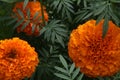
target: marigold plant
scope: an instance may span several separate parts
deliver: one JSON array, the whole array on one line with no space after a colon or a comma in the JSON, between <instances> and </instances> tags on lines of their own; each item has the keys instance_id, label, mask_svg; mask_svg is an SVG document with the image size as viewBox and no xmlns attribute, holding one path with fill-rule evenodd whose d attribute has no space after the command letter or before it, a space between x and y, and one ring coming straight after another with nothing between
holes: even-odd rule
<instances>
[{"instance_id":1,"label":"marigold plant","mask_svg":"<svg viewBox=\"0 0 120 80\"><path fill-rule=\"evenodd\" d=\"M35 72L36 66L37 66L39 61L38 58L37 53L36 53L34 48L30 46L27 42L18 38L12 38L14 39L9 39L1 40L0 43L0 80L21 80L25 78L26 77L32 77L30 76L34 73L32 72Z\"/></svg>"},{"instance_id":2,"label":"marigold plant","mask_svg":"<svg viewBox=\"0 0 120 80\"><path fill-rule=\"evenodd\" d=\"M22 17L20 15L18 12L19 9L21 12L22 12L25 19L23 23L18 27L17 26L17 31L18 33L23 32L27 34L28 35L37 35L35 36L39 35L39 31L41 30L43 25L44 25L42 19L42 15L41 6L40 2L36 1L32 1L28 2L26 7L25 8L24 10L23 6L24 2L17 2L14 7L13 9L13 13L14 11L17 16L19 20L20 21ZM43 6L44 12L43 10L44 17L44 19L47 23L48 19L48 15L46 11L46 8ZM30 23L26 25L28 26L24 26L26 27L22 30L22 27L28 20L31 21L27 23ZM27 15L28 13L27 14L28 10L30 10L30 16ZM31 27L35 27L33 28L35 29L33 33L32 29L34 29ZM36 18L35 16L36 14Z\"/></svg>"},{"instance_id":3,"label":"marigold plant","mask_svg":"<svg viewBox=\"0 0 120 80\"><path fill-rule=\"evenodd\" d=\"M88 76L93 77L99 77L110 76L114 74L120 70L120 33L119 35L120 29L111 21L109 21L109 28L105 38L102 38L102 31L103 21L105 20L100 21L100 23L96 25L96 21L94 20L90 20L85 23L81 25L79 25L77 29L73 30L71 34L68 46L69 55L71 59L75 62L76 66L81 68L81 72L82 72Z\"/></svg>"},{"instance_id":4,"label":"marigold plant","mask_svg":"<svg viewBox=\"0 0 120 80\"><path fill-rule=\"evenodd\" d=\"M0 80L120 80L120 33L120 0L0 0L0 45ZM38 59L40 59L40 63L38 65ZM31 44L32 48L29 48ZM35 71L36 65L37 67Z\"/></svg>"}]
</instances>

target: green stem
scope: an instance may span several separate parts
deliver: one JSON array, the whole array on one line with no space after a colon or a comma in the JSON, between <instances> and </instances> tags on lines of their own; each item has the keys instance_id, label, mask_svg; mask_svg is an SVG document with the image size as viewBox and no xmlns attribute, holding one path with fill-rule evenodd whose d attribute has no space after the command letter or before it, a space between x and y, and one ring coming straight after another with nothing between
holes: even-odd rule
<instances>
[{"instance_id":1,"label":"green stem","mask_svg":"<svg viewBox=\"0 0 120 80\"><path fill-rule=\"evenodd\" d=\"M44 9L42 3L43 5L43 1L41 0L40 0L41 4L41 6L42 18L43 25L45 25L44 13Z\"/></svg>"}]
</instances>

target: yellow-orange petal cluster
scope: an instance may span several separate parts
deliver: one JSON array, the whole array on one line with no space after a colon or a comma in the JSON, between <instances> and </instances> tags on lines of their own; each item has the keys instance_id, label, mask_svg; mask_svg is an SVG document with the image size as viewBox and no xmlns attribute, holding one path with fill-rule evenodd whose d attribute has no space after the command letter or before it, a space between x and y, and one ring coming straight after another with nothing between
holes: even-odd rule
<instances>
[{"instance_id":1,"label":"yellow-orange petal cluster","mask_svg":"<svg viewBox=\"0 0 120 80\"><path fill-rule=\"evenodd\" d=\"M1 40L0 43L0 80L21 80L26 77L30 77L35 70L37 65L38 65L38 61L39 62L37 53L36 53L34 48L30 46L27 42L16 37L17 38L9 39Z\"/></svg>"},{"instance_id":2,"label":"yellow-orange petal cluster","mask_svg":"<svg viewBox=\"0 0 120 80\"><path fill-rule=\"evenodd\" d=\"M17 26L17 32L20 33L18 32L23 32L27 34L28 35L36 35L36 36L40 33L38 32L42 29L38 26L41 25L43 25L42 16L41 5L39 1L29 1L26 7L25 8L24 10L23 7L24 2L20 2L16 3L13 9L13 12L15 12L18 18L21 19L22 18L19 14L17 10L19 9L19 10L23 12L25 20L18 28ZM30 12L30 23L26 26L27 27L22 30L21 29L24 24L28 21L28 19L27 12L29 8ZM43 6L44 11L43 9L44 17L44 18L47 23L48 19L48 14L47 14L45 6ZM33 31L32 33L32 26L36 28L33 29L35 29L34 33ZM34 19L33 19L36 13L38 13L37 17ZM34 25L36 26L33 26Z\"/></svg>"},{"instance_id":3,"label":"yellow-orange petal cluster","mask_svg":"<svg viewBox=\"0 0 120 80\"><path fill-rule=\"evenodd\" d=\"M101 77L114 75L116 73L120 70L120 29L111 21L109 21L109 28L107 33L104 39L102 37L102 28L104 20L102 20L98 23L100 24L95 25L96 23L96 21L94 20L90 20L88 21L82 25L79 25L77 29L73 30L70 36L70 39L68 45L68 52L71 59L75 62L76 66L81 68L81 72L82 72L88 76L91 77Z\"/></svg>"}]
</instances>

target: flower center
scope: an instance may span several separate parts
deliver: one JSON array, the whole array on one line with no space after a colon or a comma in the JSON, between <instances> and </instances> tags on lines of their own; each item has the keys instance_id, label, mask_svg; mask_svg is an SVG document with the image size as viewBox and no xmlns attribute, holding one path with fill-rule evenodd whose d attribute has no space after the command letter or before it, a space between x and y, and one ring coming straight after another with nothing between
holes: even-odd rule
<instances>
[{"instance_id":1,"label":"flower center","mask_svg":"<svg viewBox=\"0 0 120 80\"><path fill-rule=\"evenodd\" d=\"M16 58L17 54L16 56L16 50L12 50L7 54L7 58L12 58L12 59Z\"/></svg>"}]
</instances>

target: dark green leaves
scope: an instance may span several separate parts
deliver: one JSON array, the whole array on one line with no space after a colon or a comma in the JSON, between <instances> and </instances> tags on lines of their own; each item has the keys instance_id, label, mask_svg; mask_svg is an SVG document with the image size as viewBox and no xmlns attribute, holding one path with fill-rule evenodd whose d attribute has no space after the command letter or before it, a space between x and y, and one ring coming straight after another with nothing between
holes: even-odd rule
<instances>
[{"instance_id":1,"label":"dark green leaves","mask_svg":"<svg viewBox=\"0 0 120 80\"><path fill-rule=\"evenodd\" d=\"M13 28L16 29L19 25L23 23L24 19L19 20L16 24L15 24Z\"/></svg>"},{"instance_id":2,"label":"dark green leaves","mask_svg":"<svg viewBox=\"0 0 120 80\"><path fill-rule=\"evenodd\" d=\"M105 18L105 20L103 24L103 29L102 34L102 38L104 38L109 28L109 16L106 15Z\"/></svg>"},{"instance_id":3,"label":"dark green leaves","mask_svg":"<svg viewBox=\"0 0 120 80\"><path fill-rule=\"evenodd\" d=\"M120 80L120 72L116 73L113 77L112 75L113 79L114 80Z\"/></svg>"},{"instance_id":4,"label":"dark green leaves","mask_svg":"<svg viewBox=\"0 0 120 80\"><path fill-rule=\"evenodd\" d=\"M53 45L55 42L60 43L64 48L64 40L67 36L67 31L64 24L61 24L59 20L52 20L51 22L44 27L43 28L40 32L40 34L44 34L44 40L45 38L48 42L52 42Z\"/></svg>"},{"instance_id":5,"label":"dark green leaves","mask_svg":"<svg viewBox=\"0 0 120 80\"><path fill-rule=\"evenodd\" d=\"M116 3L120 3L120 0L110 0L111 2Z\"/></svg>"},{"instance_id":6,"label":"dark green leaves","mask_svg":"<svg viewBox=\"0 0 120 80\"><path fill-rule=\"evenodd\" d=\"M72 16L71 16L74 12L74 7L72 6L73 4L74 3L70 0L56 0L51 3L51 7L56 11L58 12L56 13L61 13L61 15L60 15L63 19L65 18L69 19L67 20L71 22L72 20Z\"/></svg>"},{"instance_id":7,"label":"dark green leaves","mask_svg":"<svg viewBox=\"0 0 120 80\"><path fill-rule=\"evenodd\" d=\"M84 21L82 20L94 19L95 17L96 21L96 25L97 24L103 19L104 19L103 30L102 37L104 38L109 28L108 27L109 25L108 24L109 20L113 20L116 24L117 25L119 25L120 21L116 14L115 14L113 9L115 9L112 7L115 7L111 4L114 4L112 2L113 0L112 1L106 0L100 0L102 1L98 0L94 1L95 0L90 0L92 1L88 1L90 5L86 7L85 6L82 10L78 10L76 13L76 18L73 20L77 23L81 21L81 20Z\"/></svg>"},{"instance_id":8,"label":"dark green leaves","mask_svg":"<svg viewBox=\"0 0 120 80\"><path fill-rule=\"evenodd\" d=\"M55 69L59 71L58 73L54 73L56 76L65 80L82 80L83 74L82 74L78 73L81 71L80 70L79 68L75 68L75 64L73 63L74 64L70 65L70 69L68 63L66 61L63 57L63 56L60 55L59 57L60 61L62 64L64 68L56 66L55 65Z\"/></svg>"},{"instance_id":9,"label":"dark green leaves","mask_svg":"<svg viewBox=\"0 0 120 80\"><path fill-rule=\"evenodd\" d=\"M0 0L8 3L18 2L17 1L19 0Z\"/></svg>"}]
</instances>

